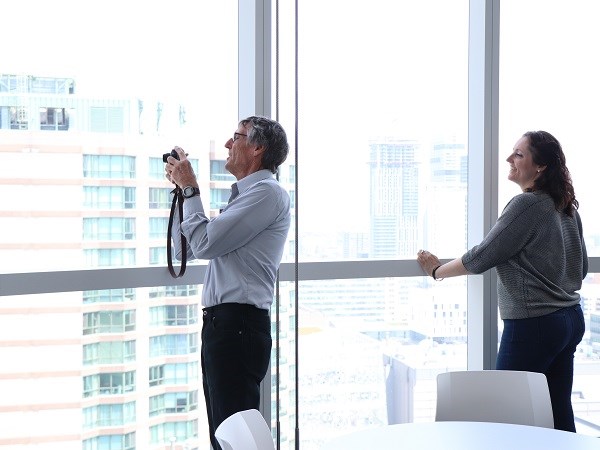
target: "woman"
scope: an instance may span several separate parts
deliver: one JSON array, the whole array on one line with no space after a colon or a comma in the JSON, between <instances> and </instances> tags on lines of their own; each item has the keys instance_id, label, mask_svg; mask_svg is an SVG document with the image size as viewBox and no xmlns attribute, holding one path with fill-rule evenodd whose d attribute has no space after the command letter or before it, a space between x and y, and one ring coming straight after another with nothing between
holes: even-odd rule
<instances>
[{"instance_id":1,"label":"woman","mask_svg":"<svg viewBox=\"0 0 600 450\"><path fill-rule=\"evenodd\" d=\"M427 251L419 250L417 259L424 271L437 280L449 277L471 274L479 274L495 266L498 277L498 304L504 327L496 363L497 370L518 370L544 373L547 377L553 409L555 429L576 432L571 401L574 353L584 334L585 326L578 292L587 273L588 262L576 197L560 143L549 133L542 131L526 132L517 142L507 161L510 165L508 179L518 184L524 192L512 198L485 239L461 257L442 265L436 256Z\"/></svg>"}]
</instances>

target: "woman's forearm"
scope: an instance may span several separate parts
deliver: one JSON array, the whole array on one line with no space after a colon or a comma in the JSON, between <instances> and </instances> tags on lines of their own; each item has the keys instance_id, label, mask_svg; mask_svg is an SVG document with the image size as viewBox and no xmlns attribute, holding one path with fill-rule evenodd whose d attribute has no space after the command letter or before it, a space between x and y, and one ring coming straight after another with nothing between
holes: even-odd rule
<instances>
[{"instance_id":1,"label":"woman's forearm","mask_svg":"<svg viewBox=\"0 0 600 450\"><path fill-rule=\"evenodd\" d=\"M469 275L470 273L464 266L461 258L457 258L442 265L436 270L435 275L436 279L453 277L465 275Z\"/></svg>"}]
</instances>

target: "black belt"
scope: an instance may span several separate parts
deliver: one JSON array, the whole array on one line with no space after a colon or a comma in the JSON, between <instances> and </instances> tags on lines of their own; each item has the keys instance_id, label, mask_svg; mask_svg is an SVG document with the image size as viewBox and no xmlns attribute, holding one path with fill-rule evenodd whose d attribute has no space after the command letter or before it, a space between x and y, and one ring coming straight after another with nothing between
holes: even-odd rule
<instances>
[{"instance_id":1,"label":"black belt","mask_svg":"<svg viewBox=\"0 0 600 450\"><path fill-rule=\"evenodd\" d=\"M268 316L269 312L268 310L259 308L255 306L250 304L230 303L223 303L216 305L212 306L203 308L203 316L212 316L218 313L221 314L240 314L249 315L264 316Z\"/></svg>"}]
</instances>

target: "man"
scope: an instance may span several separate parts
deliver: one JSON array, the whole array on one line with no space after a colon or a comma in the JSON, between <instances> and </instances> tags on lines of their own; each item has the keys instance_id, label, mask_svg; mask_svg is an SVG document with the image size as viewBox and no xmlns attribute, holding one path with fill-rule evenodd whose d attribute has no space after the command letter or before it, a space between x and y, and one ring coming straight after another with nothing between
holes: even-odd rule
<instances>
[{"instance_id":1,"label":"man","mask_svg":"<svg viewBox=\"0 0 600 450\"><path fill-rule=\"evenodd\" d=\"M196 177L183 149L175 147L179 160L171 156L166 160L166 177L184 190L183 221L174 220L172 234L177 258L182 256L180 233L187 237L187 259L210 259L205 278L202 297L203 314L201 364L211 443L215 450L221 449L213 434L223 420L236 412L259 407L260 384L268 368L272 344L269 311L273 299L276 274L281 260L291 221L289 195L272 176L286 159L289 149L285 132L278 122L262 117L252 116L239 122L237 130L225 145L229 152L225 167L238 181L232 185L232 195L229 203L216 218L208 219L202 202Z\"/></svg>"}]
</instances>

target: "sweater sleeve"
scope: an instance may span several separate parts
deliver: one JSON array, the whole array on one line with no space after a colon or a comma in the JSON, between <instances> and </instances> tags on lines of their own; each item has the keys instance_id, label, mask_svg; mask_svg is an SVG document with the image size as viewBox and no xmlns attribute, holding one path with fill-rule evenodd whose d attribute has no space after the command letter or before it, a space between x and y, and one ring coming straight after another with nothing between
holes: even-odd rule
<instances>
[{"instance_id":1,"label":"sweater sleeve","mask_svg":"<svg viewBox=\"0 0 600 450\"><path fill-rule=\"evenodd\" d=\"M493 227L480 244L473 247L462 256L462 263L469 272L477 274L482 273L510 259L522 250L531 238L537 225L544 215L540 208L544 209L553 208L552 202L546 202L547 196L539 196L532 193L524 193L516 196L509 202Z\"/></svg>"}]
</instances>

